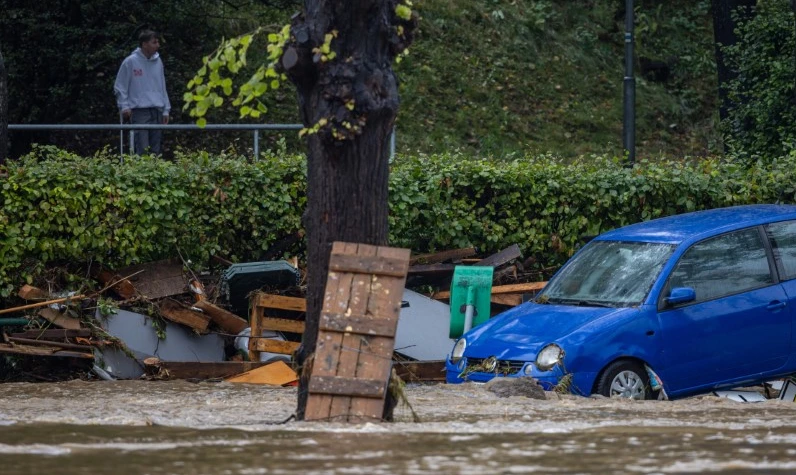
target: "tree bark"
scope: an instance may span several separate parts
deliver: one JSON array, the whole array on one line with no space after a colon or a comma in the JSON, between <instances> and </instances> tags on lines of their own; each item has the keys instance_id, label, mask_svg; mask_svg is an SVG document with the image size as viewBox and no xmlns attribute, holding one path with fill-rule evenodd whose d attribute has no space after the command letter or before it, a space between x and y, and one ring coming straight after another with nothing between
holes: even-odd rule
<instances>
[{"instance_id":1,"label":"tree bark","mask_svg":"<svg viewBox=\"0 0 796 475\"><path fill-rule=\"evenodd\" d=\"M8 126L9 122L8 113L8 97L7 74L2 53L0 50L0 165L5 164L8 154Z\"/></svg>"},{"instance_id":2,"label":"tree bark","mask_svg":"<svg viewBox=\"0 0 796 475\"><path fill-rule=\"evenodd\" d=\"M722 47L736 44L737 40L735 29L739 22L745 21L753 16L753 8L756 4L756 0L711 0L714 26L715 50L718 79L718 94L720 102L720 117L723 122L728 116L728 112L731 105L728 96L725 85L736 76L736 72L732 71L725 63Z\"/></svg>"},{"instance_id":3,"label":"tree bark","mask_svg":"<svg viewBox=\"0 0 796 475\"><path fill-rule=\"evenodd\" d=\"M317 132L308 135L307 208L304 215L308 253L308 281L306 327L296 360L302 369L299 387L297 418L303 420L306 405L308 381L316 342L332 242L341 241L383 245L388 241L388 211L389 139L399 107L398 87L392 64L395 58L411 41L416 19L402 20L395 14L396 0L305 0L303 13L293 19L291 41L286 45L282 63L283 70L297 87L301 118L306 128L316 128ZM319 49L326 41L324 36L334 31L336 35L329 44L337 57L324 59Z\"/></svg>"}]
</instances>

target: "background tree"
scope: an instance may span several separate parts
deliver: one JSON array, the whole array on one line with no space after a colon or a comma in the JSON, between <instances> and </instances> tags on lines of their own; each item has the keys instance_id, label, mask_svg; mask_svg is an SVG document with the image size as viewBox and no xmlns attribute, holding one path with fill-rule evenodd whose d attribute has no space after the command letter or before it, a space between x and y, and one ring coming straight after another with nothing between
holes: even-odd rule
<instances>
[{"instance_id":1,"label":"background tree","mask_svg":"<svg viewBox=\"0 0 796 475\"><path fill-rule=\"evenodd\" d=\"M303 15L295 17L281 63L287 75L297 88L300 114L305 127L319 129L308 136L308 202L304 222L307 231L308 261L307 319L303 341L298 353L298 363L303 366L314 352L332 241L345 241L381 245L388 244L388 209L389 141L399 107L398 84L392 68L393 60L411 44L416 19L403 2L394 0L306 0ZM297 416L303 418L307 392L308 371L303 371L300 385ZM335 56L324 60L324 43ZM329 41L328 34L336 35Z\"/></svg>"},{"instance_id":2,"label":"background tree","mask_svg":"<svg viewBox=\"0 0 796 475\"><path fill-rule=\"evenodd\" d=\"M727 119L730 105L726 85L735 77L735 73L725 60L724 48L737 44L736 28L738 24L752 17L757 0L711 0L714 28L716 67L718 79L719 111L721 120Z\"/></svg>"},{"instance_id":3,"label":"background tree","mask_svg":"<svg viewBox=\"0 0 796 475\"><path fill-rule=\"evenodd\" d=\"M726 147L733 156L752 162L774 159L796 148L796 64L794 57L796 50L796 23L791 0L769 0L759 2L755 14L736 24L737 43L722 48L726 66L734 72L734 76L723 86L728 98L727 116L724 122Z\"/></svg>"},{"instance_id":4,"label":"background tree","mask_svg":"<svg viewBox=\"0 0 796 475\"><path fill-rule=\"evenodd\" d=\"M297 363L304 368L300 380L297 417L303 420L312 357L315 347L332 242L339 241L384 245L388 242L388 208L389 142L399 107L398 83L392 66L412 42L418 19L408 0L306 0L302 12L279 32L268 34L268 62L258 66L250 79L233 94L233 77L246 65L249 47L261 30L226 41L204 60L204 65L188 84L189 91L184 94L185 106L201 126L209 109L222 106L229 97L240 110L241 117L259 118L268 109L262 102L265 92L279 90L281 81L289 79L296 87L300 116L305 128L300 133L307 140L307 207L303 216L307 245L308 288L306 293L307 311L302 344L298 351Z\"/></svg>"}]
</instances>

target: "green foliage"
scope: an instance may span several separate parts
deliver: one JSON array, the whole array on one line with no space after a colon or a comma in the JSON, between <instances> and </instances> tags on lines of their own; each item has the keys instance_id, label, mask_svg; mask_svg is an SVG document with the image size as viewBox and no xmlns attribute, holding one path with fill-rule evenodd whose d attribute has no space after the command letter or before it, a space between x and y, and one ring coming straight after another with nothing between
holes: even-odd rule
<instances>
[{"instance_id":1,"label":"green foliage","mask_svg":"<svg viewBox=\"0 0 796 475\"><path fill-rule=\"evenodd\" d=\"M240 156L203 154L179 155L174 163L146 158L125 160L123 164L105 152L86 159L51 147L40 147L21 161L7 165L8 177L0 183L0 268L0 298L8 296L23 283L31 282L49 265L62 262L83 263L94 261L117 267L181 254L200 264L216 253L236 261L259 260L278 239L301 232L301 216L306 204L306 173L304 157L281 152L264 154L262 161L250 162ZM748 166L718 160L641 162L634 168L625 168L619 159L592 155L568 163L550 155L525 156L507 160L485 160L457 153L397 157L391 168L390 191L391 244L422 252L473 246L489 254L516 242L527 256L534 256L541 269L558 266L578 248L584 238L630 223L693 210L750 203L796 202L796 153ZM305 248L299 244L285 253L302 256Z\"/></svg>"},{"instance_id":2,"label":"green foliage","mask_svg":"<svg viewBox=\"0 0 796 475\"><path fill-rule=\"evenodd\" d=\"M189 110L191 117L197 118L197 124L202 127L207 124L205 116L209 108L218 108L223 106L225 96L232 96L235 76L247 65L247 53L252 42L264 29L258 28L254 32L223 41L214 53L203 58L203 65L194 77L187 84L188 91L183 94L184 105L183 110ZM251 76L248 81L240 86L237 96L231 101L232 105L239 108L241 119L249 117L257 119L269 109L260 99L269 89L274 90L278 89L281 83L287 80L286 76L276 71L276 63L283 53L283 49L290 36L290 24L283 26L280 32L268 34L268 43L267 47L269 63L260 65ZM334 57L328 52L328 43L324 45L329 59Z\"/></svg>"},{"instance_id":3,"label":"green foliage","mask_svg":"<svg viewBox=\"0 0 796 475\"><path fill-rule=\"evenodd\" d=\"M794 23L794 13L788 0L769 0L758 2L755 17L739 25L737 29L739 42L724 49L727 64L738 74L728 85L728 95L733 103L725 127L725 142L731 154L748 161L763 156L778 156L796 148L796 27Z\"/></svg>"}]
</instances>

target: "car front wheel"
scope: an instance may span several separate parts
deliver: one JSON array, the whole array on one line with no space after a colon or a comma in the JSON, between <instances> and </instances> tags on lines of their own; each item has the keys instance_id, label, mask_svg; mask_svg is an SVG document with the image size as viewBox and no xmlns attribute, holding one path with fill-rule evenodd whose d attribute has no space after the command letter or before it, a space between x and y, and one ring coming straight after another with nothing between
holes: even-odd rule
<instances>
[{"instance_id":1,"label":"car front wheel","mask_svg":"<svg viewBox=\"0 0 796 475\"><path fill-rule=\"evenodd\" d=\"M607 397L620 397L641 400L652 398L649 377L644 367L640 364L634 361L616 361L607 367L598 381L596 389L596 393L600 394Z\"/></svg>"}]
</instances>

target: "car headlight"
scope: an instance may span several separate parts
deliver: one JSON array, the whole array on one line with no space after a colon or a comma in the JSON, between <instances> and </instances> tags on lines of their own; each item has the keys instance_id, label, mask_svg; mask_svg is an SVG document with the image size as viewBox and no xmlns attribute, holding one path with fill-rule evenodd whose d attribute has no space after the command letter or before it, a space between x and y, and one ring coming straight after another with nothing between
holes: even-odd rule
<instances>
[{"instance_id":1,"label":"car headlight","mask_svg":"<svg viewBox=\"0 0 796 475\"><path fill-rule=\"evenodd\" d=\"M451 356L451 362L456 363L462 358L467 345L466 339L460 338L456 343L453 349Z\"/></svg>"},{"instance_id":2,"label":"car headlight","mask_svg":"<svg viewBox=\"0 0 796 475\"><path fill-rule=\"evenodd\" d=\"M539 370L544 371L548 371L563 360L564 352L557 344L550 344L543 348L538 354L536 360L536 365Z\"/></svg>"}]
</instances>

